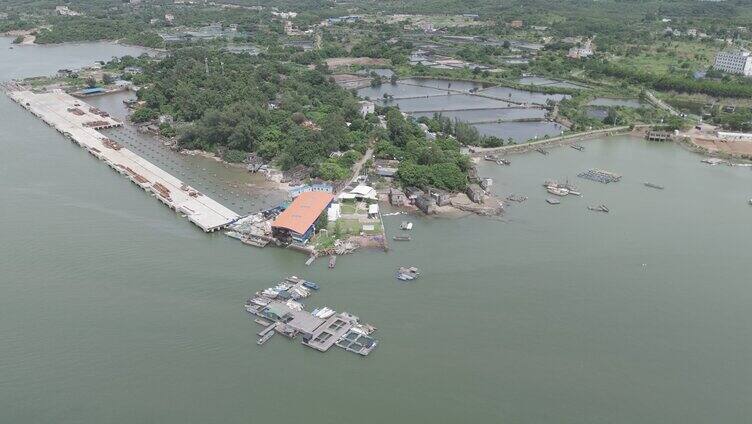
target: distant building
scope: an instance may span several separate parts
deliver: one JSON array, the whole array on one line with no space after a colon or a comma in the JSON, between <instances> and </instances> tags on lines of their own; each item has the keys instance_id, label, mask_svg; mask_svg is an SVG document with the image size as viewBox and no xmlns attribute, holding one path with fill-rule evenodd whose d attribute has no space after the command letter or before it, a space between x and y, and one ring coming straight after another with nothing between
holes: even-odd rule
<instances>
[{"instance_id":1,"label":"distant building","mask_svg":"<svg viewBox=\"0 0 752 424\"><path fill-rule=\"evenodd\" d=\"M752 133L725 132L719 131L717 133L717 137L723 141L737 141L752 142Z\"/></svg>"},{"instance_id":2,"label":"distant building","mask_svg":"<svg viewBox=\"0 0 752 424\"><path fill-rule=\"evenodd\" d=\"M448 192L441 190L433 189L435 190L431 190L431 195L434 199L438 207L439 206L445 206L450 204L451 200L451 196Z\"/></svg>"},{"instance_id":3,"label":"distant building","mask_svg":"<svg viewBox=\"0 0 752 424\"><path fill-rule=\"evenodd\" d=\"M415 187L409 187L405 188L405 193L407 197L408 200L412 203L414 202L417 197L424 194L425 193L421 190Z\"/></svg>"},{"instance_id":4,"label":"distant building","mask_svg":"<svg viewBox=\"0 0 752 424\"><path fill-rule=\"evenodd\" d=\"M512 20L509 25L512 28L518 29L523 28L524 25L522 20Z\"/></svg>"},{"instance_id":5,"label":"distant building","mask_svg":"<svg viewBox=\"0 0 752 424\"><path fill-rule=\"evenodd\" d=\"M339 199L344 200L348 200L367 201L374 202L378 200L378 195L375 189L369 186L365 185L358 185L349 192L339 194Z\"/></svg>"},{"instance_id":6,"label":"distant building","mask_svg":"<svg viewBox=\"0 0 752 424\"><path fill-rule=\"evenodd\" d=\"M420 194L422 195L417 196L415 200L415 206L426 214L432 214L436 213L436 203L435 199L431 196L424 194Z\"/></svg>"},{"instance_id":7,"label":"distant building","mask_svg":"<svg viewBox=\"0 0 752 424\"><path fill-rule=\"evenodd\" d=\"M65 16L76 16L80 15L80 13L69 9L67 6L56 6L55 11L58 15Z\"/></svg>"},{"instance_id":8,"label":"distant building","mask_svg":"<svg viewBox=\"0 0 752 424\"><path fill-rule=\"evenodd\" d=\"M365 100L363 101L359 101L358 104L359 108L359 112L364 118L367 114L371 113L369 114L375 113L375 103L370 101Z\"/></svg>"},{"instance_id":9,"label":"distant building","mask_svg":"<svg viewBox=\"0 0 752 424\"><path fill-rule=\"evenodd\" d=\"M308 184L290 188L289 191L290 197L294 199L303 193L310 192L316 192L333 193L333 188L330 184L319 183L317 184Z\"/></svg>"},{"instance_id":10,"label":"distant building","mask_svg":"<svg viewBox=\"0 0 752 424\"><path fill-rule=\"evenodd\" d=\"M749 51L741 50L737 50L735 51L729 51L719 52L716 56L714 64L714 68L717 70L733 74L737 74L747 76L747 77L752 76L752 58Z\"/></svg>"},{"instance_id":11,"label":"distant building","mask_svg":"<svg viewBox=\"0 0 752 424\"><path fill-rule=\"evenodd\" d=\"M398 189L391 188L389 192L389 201L391 205L396 206L403 206L407 202L407 198L404 192Z\"/></svg>"},{"instance_id":12,"label":"distant building","mask_svg":"<svg viewBox=\"0 0 752 424\"><path fill-rule=\"evenodd\" d=\"M583 44L579 46L575 46L569 49L567 57L571 59L577 59L586 58L592 56L594 52L595 47L591 40L586 40Z\"/></svg>"},{"instance_id":13,"label":"distant building","mask_svg":"<svg viewBox=\"0 0 752 424\"><path fill-rule=\"evenodd\" d=\"M376 174L383 177L389 178L393 178L396 174L398 170L397 168L380 166L376 168Z\"/></svg>"}]
</instances>

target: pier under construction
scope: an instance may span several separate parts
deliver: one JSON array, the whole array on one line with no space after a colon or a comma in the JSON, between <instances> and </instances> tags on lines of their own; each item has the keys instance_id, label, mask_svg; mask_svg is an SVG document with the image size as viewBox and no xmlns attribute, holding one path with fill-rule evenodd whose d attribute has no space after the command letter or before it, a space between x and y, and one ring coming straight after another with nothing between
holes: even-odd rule
<instances>
[{"instance_id":1,"label":"pier under construction","mask_svg":"<svg viewBox=\"0 0 752 424\"><path fill-rule=\"evenodd\" d=\"M143 189L172 209L186 217L205 232L211 232L222 228L239 219L239 215L198 191L125 147L103 135L99 130L122 126L123 124L102 111L60 90L41 93L36 93L17 86L7 91L8 96L49 125L77 144Z\"/></svg>"}]
</instances>

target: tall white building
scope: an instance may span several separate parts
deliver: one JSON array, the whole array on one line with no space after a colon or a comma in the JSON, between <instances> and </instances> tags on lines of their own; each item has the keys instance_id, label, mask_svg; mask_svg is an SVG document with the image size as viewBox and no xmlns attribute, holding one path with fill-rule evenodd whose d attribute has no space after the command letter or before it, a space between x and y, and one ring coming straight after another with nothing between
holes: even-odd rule
<instances>
[{"instance_id":1,"label":"tall white building","mask_svg":"<svg viewBox=\"0 0 752 424\"><path fill-rule=\"evenodd\" d=\"M748 77L752 75L752 57L749 51L739 50L735 51L718 52L715 59L714 69L729 73L743 75Z\"/></svg>"}]
</instances>

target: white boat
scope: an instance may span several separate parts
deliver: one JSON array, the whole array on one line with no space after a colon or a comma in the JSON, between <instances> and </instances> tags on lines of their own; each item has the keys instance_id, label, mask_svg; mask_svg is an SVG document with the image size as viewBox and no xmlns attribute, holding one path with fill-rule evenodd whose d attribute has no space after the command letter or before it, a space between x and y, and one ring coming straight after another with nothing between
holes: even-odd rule
<instances>
[{"instance_id":1,"label":"white boat","mask_svg":"<svg viewBox=\"0 0 752 424\"><path fill-rule=\"evenodd\" d=\"M413 227L413 223L411 222L403 221L401 224L400 228L403 230L411 230Z\"/></svg>"},{"instance_id":2,"label":"white boat","mask_svg":"<svg viewBox=\"0 0 752 424\"><path fill-rule=\"evenodd\" d=\"M330 317L335 314L335 311L327 307L323 307L315 316L322 319L326 319Z\"/></svg>"},{"instance_id":3,"label":"white boat","mask_svg":"<svg viewBox=\"0 0 752 424\"><path fill-rule=\"evenodd\" d=\"M568 189L560 187L554 186L549 186L548 188L547 186L547 191L552 194L560 196L565 196L569 194L570 192Z\"/></svg>"}]
</instances>

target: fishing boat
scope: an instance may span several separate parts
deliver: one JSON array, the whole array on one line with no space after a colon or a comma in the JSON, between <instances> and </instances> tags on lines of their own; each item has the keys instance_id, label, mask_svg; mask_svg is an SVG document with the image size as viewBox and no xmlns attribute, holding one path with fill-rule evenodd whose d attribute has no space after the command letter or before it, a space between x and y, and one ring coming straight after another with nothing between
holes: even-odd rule
<instances>
[{"instance_id":1,"label":"fishing boat","mask_svg":"<svg viewBox=\"0 0 752 424\"><path fill-rule=\"evenodd\" d=\"M493 155L484 155L484 160L489 161L497 161L497 157Z\"/></svg>"},{"instance_id":2,"label":"fishing boat","mask_svg":"<svg viewBox=\"0 0 752 424\"><path fill-rule=\"evenodd\" d=\"M556 205L560 204L560 201L558 199L552 198L547 198L546 200L549 204Z\"/></svg>"},{"instance_id":3,"label":"fishing boat","mask_svg":"<svg viewBox=\"0 0 752 424\"><path fill-rule=\"evenodd\" d=\"M401 224L400 228L403 230L410 230L413 228L413 224L412 222L404 221Z\"/></svg>"},{"instance_id":4,"label":"fishing boat","mask_svg":"<svg viewBox=\"0 0 752 424\"><path fill-rule=\"evenodd\" d=\"M579 145L575 144L570 145L570 147L574 149L579 151L583 151L584 150L584 146Z\"/></svg>"},{"instance_id":5,"label":"fishing boat","mask_svg":"<svg viewBox=\"0 0 752 424\"><path fill-rule=\"evenodd\" d=\"M393 239L395 241L411 241L411 236L394 236Z\"/></svg>"},{"instance_id":6,"label":"fishing boat","mask_svg":"<svg viewBox=\"0 0 752 424\"><path fill-rule=\"evenodd\" d=\"M664 186L648 182L643 183L646 187L663 190L664 188Z\"/></svg>"},{"instance_id":7,"label":"fishing boat","mask_svg":"<svg viewBox=\"0 0 752 424\"><path fill-rule=\"evenodd\" d=\"M565 196L569 194L571 192L567 189L562 187L555 186L551 186L547 187L547 191L552 194L559 196Z\"/></svg>"},{"instance_id":8,"label":"fishing boat","mask_svg":"<svg viewBox=\"0 0 752 424\"><path fill-rule=\"evenodd\" d=\"M594 206L588 206L588 209L592 211L602 212L607 213L609 212L609 209L604 205L600 205L596 207Z\"/></svg>"},{"instance_id":9,"label":"fishing boat","mask_svg":"<svg viewBox=\"0 0 752 424\"><path fill-rule=\"evenodd\" d=\"M311 281L305 281L301 284L305 287L314 290L319 290L320 286L316 283Z\"/></svg>"},{"instance_id":10,"label":"fishing boat","mask_svg":"<svg viewBox=\"0 0 752 424\"><path fill-rule=\"evenodd\" d=\"M310 266L315 260L316 259L315 255L311 255L306 261L305 264L306 266Z\"/></svg>"},{"instance_id":11,"label":"fishing boat","mask_svg":"<svg viewBox=\"0 0 752 424\"><path fill-rule=\"evenodd\" d=\"M418 268L414 267L401 267L397 270L396 277L397 279L403 281L411 281L416 279L420 276L420 272Z\"/></svg>"},{"instance_id":12,"label":"fishing boat","mask_svg":"<svg viewBox=\"0 0 752 424\"><path fill-rule=\"evenodd\" d=\"M547 156L548 152L542 148L536 148L535 150L540 153Z\"/></svg>"},{"instance_id":13,"label":"fishing boat","mask_svg":"<svg viewBox=\"0 0 752 424\"><path fill-rule=\"evenodd\" d=\"M329 257L328 267L331 269L335 268L336 264L336 256L333 255Z\"/></svg>"},{"instance_id":14,"label":"fishing boat","mask_svg":"<svg viewBox=\"0 0 752 424\"><path fill-rule=\"evenodd\" d=\"M273 330L271 330L258 339L257 343L258 345L262 345L268 341L275 333L275 331Z\"/></svg>"},{"instance_id":15,"label":"fishing boat","mask_svg":"<svg viewBox=\"0 0 752 424\"><path fill-rule=\"evenodd\" d=\"M501 158L500 158L495 162L499 165L511 165L511 161L507 159Z\"/></svg>"}]
</instances>

